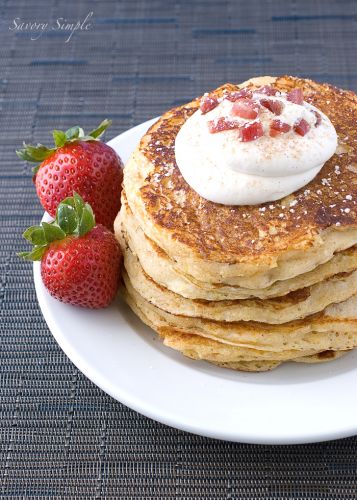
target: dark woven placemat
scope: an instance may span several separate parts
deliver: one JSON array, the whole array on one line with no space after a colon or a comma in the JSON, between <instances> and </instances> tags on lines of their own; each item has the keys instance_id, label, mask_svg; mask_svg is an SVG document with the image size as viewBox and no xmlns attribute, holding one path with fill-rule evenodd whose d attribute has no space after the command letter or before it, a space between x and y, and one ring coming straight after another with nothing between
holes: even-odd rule
<instances>
[{"instance_id":1,"label":"dark woven placemat","mask_svg":"<svg viewBox=\"0 0 357 500\"><path fill-rule=\"evenodd\" d=\"M147 499L357 499L356 438L314 445L278 447L243 445L205 439L169 428L142 417L113 400L88 381L69 361L54 341L39 311L34 290L31 267L14 256L24 246L20 236L23 229L39 221L42 213L32 185L30 169L16 158L13 150L23 141L47 141L50 128L65 128L77 123L90 130L104 117L113 118L112 136L226 81L242 81L254 75L287 73L311 77L357 90L357 9L354 1L164 0L117 1L113 0L64 2L53 0L2 0L0 20L0 146L1 150L0 177L0 302L1 308L0 367L0 492L3 498L41 497ZM75 34L67 44L68 32L53 29L31 33L14 27L22 22L54 22L59 17L71 22L84 19L91 10L93 27Z\"/></svg>"}]
</instances>

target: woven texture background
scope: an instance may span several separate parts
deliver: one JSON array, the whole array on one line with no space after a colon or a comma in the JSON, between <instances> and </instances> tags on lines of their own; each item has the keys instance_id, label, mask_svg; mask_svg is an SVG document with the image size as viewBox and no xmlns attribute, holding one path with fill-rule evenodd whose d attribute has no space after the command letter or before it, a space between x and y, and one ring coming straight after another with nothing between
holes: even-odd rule
<instances>
[{"instance_id":1,"label":"woven texture background","mask_svg":"<svg viewBox=\"0 0 357 500\"><path fill-rule=\"evenodd\" d=\"M114 0L63 2L55 0L2 0L0 4L0 131L1 162L0 167L0 304L1 308L0 367L0 492L2 498L17 497L152 499L357 499L357 475L356 438L314 445L278 447L243 445L205 439L163 426L139 415L113 400L88 381L70 362L55 343L42 317L35 297L31 266L17 259L14 253L24 247L20 234L25 228L39 221L42 213L31 180L30 168L16 158L14 150L23 140L47 142L49 129L68 127L79 122L87 130L93 128L104 116L113 119L110 137L224 82L244 80L254 75L287 73L311 77L357 90L357 9L355 1L291 0L282 1L188 0ZM12 30L14 17L26 21L82 20L93 10L93 27L86 32L76 33L67 44L68 33L49 29L32 42L29 32Z\"/></svg>"}]
</instances>

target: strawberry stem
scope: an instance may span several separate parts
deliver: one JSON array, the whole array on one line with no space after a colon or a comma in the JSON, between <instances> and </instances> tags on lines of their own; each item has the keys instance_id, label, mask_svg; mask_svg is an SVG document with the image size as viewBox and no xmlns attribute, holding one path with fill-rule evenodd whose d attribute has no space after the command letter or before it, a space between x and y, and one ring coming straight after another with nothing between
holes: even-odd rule
<instances>
[{"instance_id":1,"label":"strawberry stem","mask_svg":"<svg viewBox=\"0 0 357 500\"><path fill-rule=\"evenodd\" d=\"M50 223L43 222L38 226L32 226L23 233L23 237L34 246L32 250L28 252L21 252L16 255L27 260L41 260L43 255L53 241L60 241L68 236L79 237L83 236L90 231L95 225L95 218L91 206L82 199L80 195L74 192L72 197L68 197L59 204L57 208L55 220Z\"/></svg>"},{"instance_id":2,"label":"strawberry stem","mask_svg":"<svg viewBox=\"0 0 357 500\"><path fill-rule=\"evenodd\" d=\"M23 143L23 148L16 151L17 156L21 159L29 162L40 163L50 156L59 148L71 143L78 141L95 141L99 140L106 130L111 124L112 120L105 119L100 123L98 127L86 135L81 127L77 126L73 126L66 131L57 130L53 130L52 134L55 145L53 148L48 148L41 144L34 145ZM34 173L36 173L39 166L34 168Z\"/></svg>"}]
</instances>

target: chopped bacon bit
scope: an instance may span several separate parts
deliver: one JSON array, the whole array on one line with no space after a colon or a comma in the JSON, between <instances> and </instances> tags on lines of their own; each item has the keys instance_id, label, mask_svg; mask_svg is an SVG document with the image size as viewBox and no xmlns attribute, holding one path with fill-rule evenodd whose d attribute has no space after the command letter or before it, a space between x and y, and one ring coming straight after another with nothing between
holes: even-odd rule
<instances>
[{"instance_id":1,"label":"chopped bacon bit","mask_svg":"<svg viewBox=\"0 0 357 500\"><path fill-rule=\"evenodd\" d=\"M216 120L212 120L207 123L208 124L209 132L211 133L215 133L224 131L229 130L236 129L241 127L240 123L235 121L231 121L224 117L221 117Z\"/></svg>"},{"instance_id":2,"label":"chopped bacon bit","mask_svg":"<svg viewBox=\"0 0 357 500\"><path fill-rule=\"evenodd\" d=\"M275 89L269 85L265 85L260 88L256 90L256 92L270 96L275 96L278 92L279 91Z\"/></svg>"},{"instance_id":3,"label":"chopped bacon bit","mask_svg":"<svg viewBox=\"0 0 357 500\"><path fill-rule=\"evenodd\" d=\"M321 114L314 110L312 110L312 111L316 118L315 127L319 126L320 125L322 121L322 117Z\"/></svg>"},{"instance_id":4,"label":"chopped bacon bit","mask_svg":"<svg viewBox=\"0 0 357 500\"><path fill-rule=\"evenodd\" d=\"M284 106L282 102L277 100L271 99L260 99L260 104L276 115L280 115L282 111Z\"/></svg>"},{"instance_id":5,"label":"chopped bacon bit","mask_svg":"<svg viewBox=\"0 0 357 500\"><path fill-rule=\"evenodd\" d=\"M277 119L272 121L270 124L270 135L271 137L275 137L280 134L289 132L291 130L291 126L288 124Z\"/></svg>"},{"instance_id":6,"label":"chopped bacon bit","mask_svg":"<svg viewBox=\"0 0 357 500\"><path fill-rule=\"evenodd\" d=\"M264 135L263 127L260 121L249 123L243 125L239 122L231 121L224 117L221 117L217 120L212 120L208 122L208 128L211 133L215 133L224 131L228 130L239 129L239 136L242 142L246 142L255 140L259 138Z\"/></svg>"},{"instance_id":7,"label":"chopped bacon bit","mask_svg":"<svg viewBox=\"0 0 357 500\"><path fill-rule=\"evenodd\" d=\"M249 98L252 97L252 92L250 89L244 88L240 90L235 92L231 92L225 96L225 98L232 102L234 102L239 99L245 97Z\"/></svg>"},{"instance_id":8,"label":"chopped bacon bit","mask_svg":"<svg viewBox=\"0 0 357 500\"><path fill-rule=\"evenodd\" d=\"M310 126L308 122L304 119L303 118L301 119L295 123L294 127L294 131L301 136L303 136L310 130Z\"/></svg>"},{"instance_id":9,"label":"chopped bacon bit","mask_svg":"<svg viewBox=\"0 0 357 500\"><path fill-rule=\"evenodd\" d=\"M303 93L301 88L295 88L287 94L287 100L288 100L293 103L300 105L302 105L304 100L304 98Z\"/></svg>"},{"instance_id":10,"label":"chopped bacon bit","mask_svg":"<svg viewBox=\"0 0 357 500\"><path fill-rule=\"evenodd\" d=\"M200 105L200 109L203 115L210 111L214 109L218 104L219 103L217 98L208 95L202 97Z\"/></svg>"},{"instance_id":11,"label":"chopped bacon bit","mask_svg":"<svg viewBox=\"0 0 357 500\"><path fill-rule=\"evenodd\" d=\"M253 119L257 118L259 110L259 105L252 100L247 98L241 98L235 102L232 107L232 114L239 117L247 119Z\"/></svg>"},{"instance_id":12,"label":"chopped bacon bit","mask_svg":"<svg viewBox=\"0 0 357 500\"><path fill-rule=\"evenodd\" d=\"M247 142L256 140L264 135L264 132L262 124L260 121L254 121L256 122L249 123L245 125L240 128L240 138L242 142Z\"/></svg>"}]
</instances>

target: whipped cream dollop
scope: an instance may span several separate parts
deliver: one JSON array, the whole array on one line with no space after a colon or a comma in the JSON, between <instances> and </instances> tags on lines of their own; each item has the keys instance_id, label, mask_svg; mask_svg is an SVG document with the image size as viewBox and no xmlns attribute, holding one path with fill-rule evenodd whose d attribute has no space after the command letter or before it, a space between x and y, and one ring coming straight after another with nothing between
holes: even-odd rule
<instances>
[{"instance_id":1,"label":"whipped cream dollop","mask_svg":"<svg viewBox=\"0 0 357 500\"><path fill-rule=\"evenodd\" d=\"M271 87L264 87L255 91L245 90L228 94L218 99L214 96L206 95L202 98L200 109L187 119L177 135L175 143L175 153L177 165L187 183L202 197L214 202L229 205L254 205L281 199L309 183L318 173L326 162L335 152L337 145L337 134L328 117L315 107L304 101L301 89L295 89L288 94L279 92Z\"/></svg>"}]
</instances>

